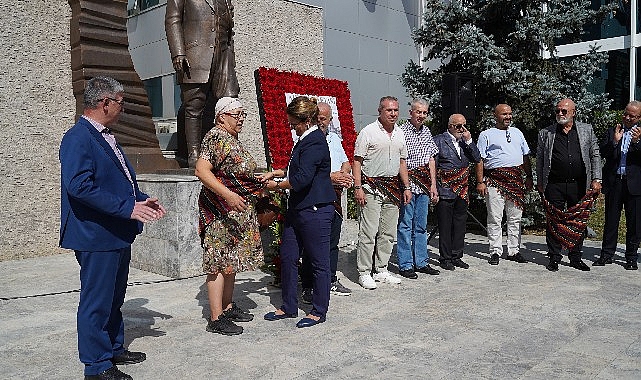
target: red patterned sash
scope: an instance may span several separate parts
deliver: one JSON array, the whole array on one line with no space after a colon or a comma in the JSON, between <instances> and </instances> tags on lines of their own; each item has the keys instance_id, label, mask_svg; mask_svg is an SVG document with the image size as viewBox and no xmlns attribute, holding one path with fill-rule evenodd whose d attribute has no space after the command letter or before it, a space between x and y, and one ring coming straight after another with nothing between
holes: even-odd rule
<instances>
[{"instance_id":1,"label":"red patterned sash","mask_svg":"<svg viewBox=\"0 0 641 380\"><path fill-rule=\"evenodd\" d=\"M216 219L221 219L227 215L231 209L227 202L220 196L204 186L203 186L200 193L198 201L199 209L199 233L202 240L206 225L211 224ZM255 201L262 191L264 183L252 176L243 175L237 176L225 173L219 171L214 174L218 180L230 190L235 193L247 199L251 199Z\"/></svg>"},{"instance_id":2,"label":"red patterned sash","mask_svg":"<svg viewBox=\"0 0 641 380\"><path fill-rule=\"evenodd\" d=\"M402 193L400 183L400 179L398 176L388 177L369 177L363 174L362 177L363 181L372 187L373 190L378 190L386 196L398 206L401 207Z\"/></svg>"},{"instance_id":3,"label":"red patterned sash","mask_svg":"<svg viewBox=\"0 0 641 380\"><path fill-rule=\"evenodd\" d=\"M343 191L343 187L341 186L333 185L336 195L336 199L333 203L335 207L335 211L340 215L342 216L343 212L341 203L341 199Z\"/></svg>"},{"instance_id":4,"label":"red patterned sash","mask_svg":"<svg viewBox=\"0 0 641 380\"><path fill-rule=\"evenodd\" d=\"M445 188L449 188L459 197L469 203L469 178L470 168L468 167L453 169L437 169L437 181L439 185Z\"/></svg>"},{"instance_id":5,"label":"red patterned sash","mask_svg":"<svg viewBox=\"0 0 641 380\"><path fill-rule=\"evenodd\" d=\"M584 233L587 227L587 222L590 216L592 208L598 197L598 193L594 192L587 192L580 202L564 211L557 208L551 204L542 196L543 204L545 209L548 229L552 234L561 244L563 248L570 249L582 241Z\"/></svg>"},{"instance_id":6,"label":"red patterned sash","mask_svg":"<svg viewBox=\"0 0 641 380\"><path fill-rule=\"evenodd\" d=\"M429 166L425 165L426 166L420 166L410 170L408 172L409 179L417 186L426 194L430 194L431 179Z\"/></svg>"},{"instance_id":7,"label":"red patterned sash","mask_svg":"<svg viewBox=\"0 0 641 380\"><path fill-rule=\"evenodd\" d=\"M524 179L525 172L521 166L517 166L515 167L507 167L492 169L485 169L484 174L486 178L486 185L489 187L494 187L507 199L513 202L518 208L523 209L526 190Z\"/></svg>"}]
</instances>

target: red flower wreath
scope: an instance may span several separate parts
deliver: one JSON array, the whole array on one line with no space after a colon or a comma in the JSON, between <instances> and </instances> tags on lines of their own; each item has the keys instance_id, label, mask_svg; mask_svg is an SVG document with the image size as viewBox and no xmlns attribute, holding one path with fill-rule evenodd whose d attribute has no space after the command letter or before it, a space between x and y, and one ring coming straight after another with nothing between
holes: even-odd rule
<instances>
[{"instance_id":1,"label":"red flower wreath","mask_svg":"<svg viewBox=\"0 0 641 380\"><path fill-rule=\"evenodd\" d=\"M353 162L353 158L356 135L353 118L353 111L350 99L350 93L347 82L334 79L327 79L294 72L287 72L261 67L258 70L258 88L259 106L264 128L264 135L266 139L266 153L269 167L273 169L281 169L287 166L293 143L286 113L286 93L311 94L318 96L335 96L339 116L343 147L350 162Z\"/></svg>"}]
</instances>

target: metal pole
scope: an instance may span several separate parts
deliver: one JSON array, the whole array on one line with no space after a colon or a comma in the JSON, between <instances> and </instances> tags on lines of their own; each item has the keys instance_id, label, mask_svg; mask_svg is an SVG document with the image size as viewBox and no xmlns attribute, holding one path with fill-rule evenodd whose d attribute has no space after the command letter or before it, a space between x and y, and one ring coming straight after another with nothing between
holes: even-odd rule
<instances>
[{"instance_id":1,"label":"metal pole","mask_svg":"<svg viewBox=\"0 0 641 380\"><path fill-rule=\"evenodd\" d=\"M630 53L629 76L630 80L629 89L629 97L630 101L635 100L636 78L636 66L637 56L636 52L637 44L637 4L638 0L631 0L630 7L630 28L631 32L630 39Z\"/></svg>"}]
</instances>

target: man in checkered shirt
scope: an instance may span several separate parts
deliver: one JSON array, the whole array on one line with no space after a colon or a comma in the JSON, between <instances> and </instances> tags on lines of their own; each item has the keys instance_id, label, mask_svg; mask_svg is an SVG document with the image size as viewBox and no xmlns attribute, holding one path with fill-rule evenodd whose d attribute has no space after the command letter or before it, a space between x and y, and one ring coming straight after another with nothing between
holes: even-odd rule
<instances>
[{"instance_id":1,"label":"man in checkered shirt","mask_svg":"<svg viewBox=\"0 0 641 380\"><path fill-rule=\"evenodd\" d=\"M397 252L399 268L399 274L410 279L418 278L417 272L433 275L438 275L439 271L430 267L428 263L429 257L427 239L427 217L430 200L436 201L438 197L435 175L436 171L434 158L439 152L429 129L422 124L427 119L429 104L423 99L414 99L411 104L410 119L400 126L404 134L408 153L406 162L409 173L429 167L429 176L423 176L422 180L418 180L418 176L410 175L410 186L412 197L410 202L400 207L397 231Z\"/></svg>"}]
</instances>

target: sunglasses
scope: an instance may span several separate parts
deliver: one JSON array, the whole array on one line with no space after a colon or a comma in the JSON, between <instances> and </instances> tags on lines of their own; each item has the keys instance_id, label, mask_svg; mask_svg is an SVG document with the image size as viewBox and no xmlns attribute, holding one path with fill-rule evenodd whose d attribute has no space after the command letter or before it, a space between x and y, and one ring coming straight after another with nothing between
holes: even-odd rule
<instances>
[{"instance_id":1,"label":"sunglasses","mask_svg":"<svg viewBox=\"0 0 641 380\"><path fill-rule=\"evenodd\" d=\"M508 143L511 143L511 136L509 132L509 128L507 131L506 129L506 139Z\"/></svg>"},{"instance_id":2,"label":"sunglasses","mask_svg":"<svg viewBox=\"0 0 641 380\"><path fill-rule=\"evenodd\" d=\"M569 111L568 109L564 109L559 108L555 109L555 114L561 114L565 116Z\"/></svg>"},{"instance_id":3,"label":"sunglasses","mask_svg":"<svg viewBox=\"0 0 641 380\"><path fill-rule=\"evenodd\" d=\"M452 126L459 130L462 129L466 128L467 125L465 124L450 124L450 126Z\"/></svg>"}]
</instances>

